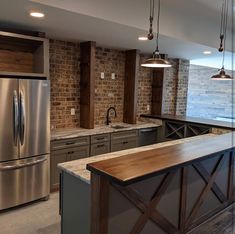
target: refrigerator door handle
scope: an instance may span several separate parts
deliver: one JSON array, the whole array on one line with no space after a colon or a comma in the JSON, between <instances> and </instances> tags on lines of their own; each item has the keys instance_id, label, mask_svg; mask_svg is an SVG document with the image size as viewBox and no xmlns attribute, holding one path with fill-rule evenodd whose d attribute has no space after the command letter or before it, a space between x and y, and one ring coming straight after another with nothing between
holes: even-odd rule
<instances>
[{"instance_id":1,"label":"refrigerator door handle","mask_svg":"<svg viewBox=\"0 0 235 234\"><path fill-rule=\"evenodd\" d=\"M22 168L27 167L33 166L44 162L47 160L47 157L43 157L43 158L35 160L30 162L20 164L10 165L5 164L7 165L2 164L4 165L0 165L0 171L3 171L14 170Z\"/></svg>"},{"instance_id":2,"label":"refrigerator door handle","mask_svg":"<svg viewBox=\"0 0 235 234\"><path fill-rule=\"evenodd\" d=\"M20 92L20 141L22 146L24 144L25 132L25 106L24 101L23 94L24 93Z\"/></svg>"},{"instance_id":3,"label":"refrigerator door handle","mask_svg":"<svg viewBox=\"0 0 235 234\"><path fill-rule=\"evenodd\" d=\"M13 95L13 114L14 124L13 122L14 126L13 129L14 145L17 146L18 135L19 123L19 116L18 101L18 97L17 92L18 91L14 90Z\"/></svg>"}]
</instances>

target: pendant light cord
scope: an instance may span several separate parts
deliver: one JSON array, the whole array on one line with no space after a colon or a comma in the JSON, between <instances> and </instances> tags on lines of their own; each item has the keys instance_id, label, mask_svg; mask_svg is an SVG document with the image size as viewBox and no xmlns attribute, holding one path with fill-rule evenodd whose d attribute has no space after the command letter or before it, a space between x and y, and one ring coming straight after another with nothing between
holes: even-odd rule
<instances>
[{"instance_id":1,"label":"pendant light cord","mask_svg":"<svg viewBox=\"0 0 235 234\"><path fill-rule=\"evenodd\" d=\"M157 29L156 44L156 53L159 53L159 38L160 24L160 0L158 0L158 5L157 20Z\"/></svg>"},{"instance_id":2,"label":"pendant light cord","mask_svg":"<svg viewBox=\"0 0 235 234\"><path fill-rule=\"evenodd\" d=\"M149 19L150 25L149 29L148 38L150 40L152 40L154 36L153 33L153 26L154 14L154 10L155 6L154 5L154 0L150 0L150 12L149 16L150 14Z\"/></svg>"},{"instance_id":3,"label":"pendant light cord","mask_svg":"<svg viewBox=\"0 0 235 234\"><path fill-rule=\"evenodd\" d=\"M219 50L219 51L223 52L222 64L222 68L224 68L225 53L226 45L227 28L228 9L228 0L224 0L223 2L221 18L221 25L220 34L221 44Z\"/></svg>"}]
</instances>

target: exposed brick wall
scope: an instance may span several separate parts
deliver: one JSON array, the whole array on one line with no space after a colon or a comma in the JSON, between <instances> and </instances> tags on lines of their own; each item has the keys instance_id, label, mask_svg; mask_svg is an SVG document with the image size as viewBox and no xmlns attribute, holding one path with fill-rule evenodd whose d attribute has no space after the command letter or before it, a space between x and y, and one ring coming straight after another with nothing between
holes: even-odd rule
<instances>
[{"instance_id":1,"label":"exposed brick wall","mask_svg":"<svg viewBox=\"0 0 235 234\"><path fill-rule=\"evenodd\" d=\"M117 50L98 47L96 49L95 82L95 125L104 125L106 120L106 114L107 110L110 106L114 106L117 112L117 118L112 118L112 122L123 122L123 115L124 93L124 87L125 65L125 52ZM105 78L103 79L100 78L101 72L105 72ZM111 79L111 74L115 72L115 80Z\"/></svg>"},{"instance_id":2,"label":"exposed brick wall","mask_svg":"<svg viewBox=\"0 0 235 234\"><path fill-rule=\"evenodd\" d=\"M178 59L178 79L176 99L176 115L186 115L187 105L187 97L188 89L189 71L189 61L180 59L179 61Z\"/></svg>"},{"instance_id":3,"label":"exposed brick wall","mask_svg":"<svg viewBox=\"0 0 235 234\"><path fill-rule=\"evenodd\" d=\"M172 68L166 68L164 72L163 96L163 114L184 115L186 114L187 102L188 77L189 73L189 62L188 60L176 59L169 59L170 63L172 64Z\"/></svg>"},{"instance_id":4,"label":"exposed brick wall","mask_svg":"<svg viewBox=\"0 0 235 234\"><path fill-rule=\"evenodd\" d=\"M80 120L80 107L79 103L80 97L79 85L80 77L79 49L79 45L76 43L67 42L56 40L50 40L50 70L51 92L51 127L58 128L78 127ZM75 108L75 114L73 117L71 114L71 108Z\"/></svg>"},{"instance_id":5,"label":"exposed brick wall","mask_svg":"<svg viewBox=\"0 0 235 234\"><path fill-rule=\"evenodd\" d=\"M163 104L162 113L165 114L175 114L176 108L176 101L175 103L176 97L177 82L178 68L178 62L177 60L169 59L169 60L172 65L172 67L168 68L167 67L164 71L163 94Z\"/></svg>"},{"instance_id":6,"label":"exposed brick wall","mask_svg":"<svg viewBox=\"0 0 235 234\"><path fill-rule=\"evenodd\" d=\"M51 91L51 127L58 128L79 127L80 117L80 90L79 86L80 78L80 56L79 43L75 43L56 40L50 40L50 69ZM119 50L97 47L96 52L95 77L95 125L101 125L105 124L107 110L110 106L114 106L117 111L117 118L112 118L113 122L123 122L124 89L125 69L125 52ZM187 62L179 60L171 60L173 67L165 70L164 91L164 107L163 112L171 114L178 113L183 114L185 111L185 105L187 98ZM138 85L137 117L141 114L151 114L152 82L152 73L150 69L139 66ZM140 64L148 57L144 55L140 55ZM116 74L115 80L111 80L111 72ZM71 116L71 108L75 108L75 116ZM105 79L99 78L102 71L105 75ZM178 98L178 105L176 105L176 98ZM149 110L146 109L149 105Z\"/></svg>"},{"instance_id":7,"label":"exposed brick wall","mask_svg":"<svg viewBox=\"0 0 235 234\"><path fill-rule=\"evenodd\" d=\"M212 119L216 117L232 117L232 81L226 81L212 80L211 76L218 73L218 68L213 68L195 65L190 65L189 74L188 102L187 105L187 115L191 116L207 118L211 118ZM231 74L231 71L226 70L226 73Z\"/></svg>"}]
</instances>

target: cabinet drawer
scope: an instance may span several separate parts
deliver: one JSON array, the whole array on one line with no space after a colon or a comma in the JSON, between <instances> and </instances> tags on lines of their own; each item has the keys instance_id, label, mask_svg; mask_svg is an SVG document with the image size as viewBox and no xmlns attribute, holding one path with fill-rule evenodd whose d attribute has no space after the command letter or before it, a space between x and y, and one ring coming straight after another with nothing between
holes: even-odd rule
<instances>
[{"instance_id":1,"label":"cabinet drawer","mask_svg":"<svg viewBox=\"0 0 235 234\"><path fill-rule=\"evenodd\" d=\"M92 135L91 138L91 144L94 144L102 142L106 142L110 141L110 134L100 134L98 135Z\"/></svg>"},{"instance_id":2,"label":"cabinet drawer","mask_svg":"<svg viewBox=\"0 0 235 234\"><path fill-rule=\"evenodd\" d=\"M68 161L84 158L89 157L90 153L89 154L90 149L89 151L89 146L79 146L81 147L77 147L73 149L70 149L67 154L68 154L68 159L67 159Z\"/></svg>"},{"instance_id":3,"label":"cabinet drawer","mask_svg":"<svg viewBox=\"0 0 235 234\"><path fill-rule=\"evenodd\" d=\"M123 141L116 141L111 144L111 152L127 149L133 148L137 147L137 138L135 137L131 137L133 138L123 139L121 140Z\"/></svg>"},{"instance_id":4,"label":"cabinet drawer","mask_svg":"<svg viewBox=\"0 0 235 234\"><path fill-rule=\"evenodd\" d=\"M51 149L52 151L66 148L71 147L76 147L80 146L89 145L90 141L90 137L88 136L84 137L74 138L63 140L59 140L51 142Z\"/></svg>"},{"instance_id":5,"label":"cabinet drawer","mask_svg":"<svg viewBox=\"0 0 235 234\"><path fill-rule=\"evenodd\" d=\"M130 130L128 131L116 132L111 134L111 140L114 141L119 142L117 141L121 142L124 138L130 138L137 137L138 135L138 130Z\"/></svg>"},{"instance_id":6,"label":"cabinet drawer","mask_svg":"<svg viewBox=\"0 0 235 234\"><path fill-rule=\"evenodd\" d=\"M102 143L92 144L90 150L91 157L92 156L103 154L110 152L110 142L104 142Z\"/></svg>"},{"instance_id":7,"label":"cabinet drawer","mask_svg":"<svg viewBox=\"0 0 235 234\"><path fill-rule=\"evenodd\" d=\"M89 155L89 146L81 146L79 147L70 147L68 148L55 151L52 151L51 154L52 158L55 157L57 157L61 155L65 155L67 156L67 160L65 161L68 161L81 158L88 157Z\"/></svg>"}]
</instances>

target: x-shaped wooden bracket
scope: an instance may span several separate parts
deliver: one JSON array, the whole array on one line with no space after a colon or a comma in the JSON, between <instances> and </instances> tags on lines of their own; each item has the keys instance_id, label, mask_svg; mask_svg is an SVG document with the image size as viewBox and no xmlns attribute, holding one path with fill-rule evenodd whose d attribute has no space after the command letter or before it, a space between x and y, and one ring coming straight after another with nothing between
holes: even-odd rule
<instances>
[{"instance_id":1,"label":"x-shaped wooden bracket","mask_svg":"<svg viewBox=\"0 0 235 234\"><path fill-rule=\"evenodd\" d=\"M113 185L114 187L140 210L142 214L139 217L137 221L132 229L131 234L138 234L142 231L148 220L151 220L167 233L171 234L176 233L177 233L177 228L170 222L161 214L156 210L156 207L161 199L166 190L174 177L176 172L168 172L164 177L161 183L156 190L153 195L150 201L148 202L144 201L144 200L137 191L128 187L122 187L118 185L114 184Z\"/></svg>"}]
</instances>

